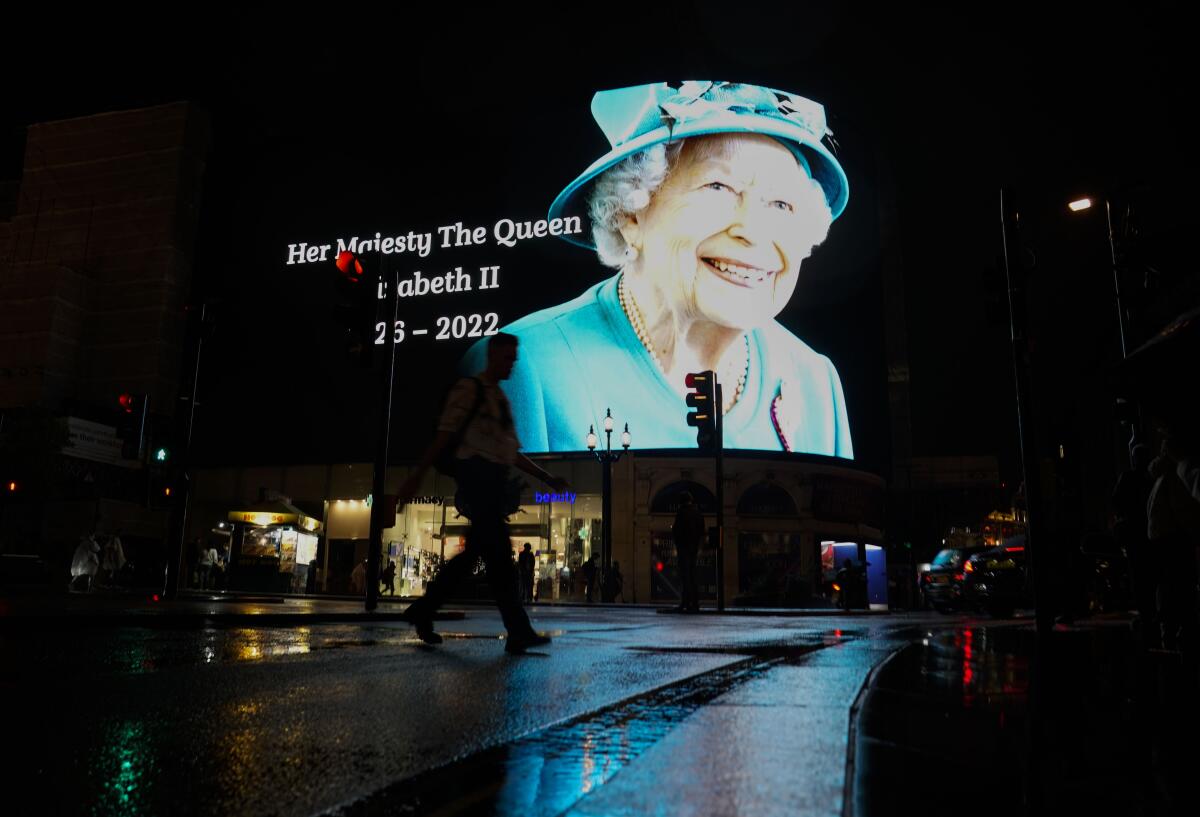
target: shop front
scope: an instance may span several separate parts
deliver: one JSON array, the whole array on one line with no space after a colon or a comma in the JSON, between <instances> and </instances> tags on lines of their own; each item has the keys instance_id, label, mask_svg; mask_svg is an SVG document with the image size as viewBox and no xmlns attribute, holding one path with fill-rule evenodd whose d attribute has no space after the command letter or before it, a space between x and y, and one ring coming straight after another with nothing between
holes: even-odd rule
<instances>
[{"instance_id":1,"label":"shop front","mask_svg":"<svg viewBox=\"0 0 1200 817\"><path fill-rule=\"evenodd\" d=\"M270 502L243 510L229 511L226 520L232 524L227 580L228 587L233 590L281 593L315 593L316 572L318 567L319 545L323 530L322 522L288 503Z\"/></svg>"},{"instance_id":2,"label":"shop front","mask_svg":"<svg viewBox=\"0 0 1200 817\"><path fill-rule=\"evenodd\" d=\"M880 477L831 459L728 451L725 463L724 592L730 606L817 607L838 604L832 585L839 564L823 543L853 543L857 559L871 575L885 567L883 520L884 482ZM362 464L222 470L199 474L192 537L204 535L203 519L227 519L232 525L229 587L260 592L293 590L360 596L365 593L366 562L370 543L371 468ZM612 559L623 575L622 601L675 606L679 600L678 571L671 529L684 490L692 494L710 528L716 525L717 498L710 459L692 452L630 452L612 467ZM539 464L571 485L568 495L543 493L545 487L528 479L519 509L509 518L513 559L528 544L535 560L534 599L542 602L585 601L584 565L602 552L603 529L600 467L593 456L585 453L535 457ZM442 564L462 551L470 522L455 511L452 481L429 471L412 502L398 508L382 533L381 575L394 577L380 588L385 597L421 597ZM715 604L717 585L716 550L703 547L698 564L699 593L707 605ZM301 498L229 512L237 493L292 491ZM462 598L486 598L491 593L483 572L457 594ZM401 466L388 470L386 491L395 492L411 471ZM886 585L878 591L878 578L871 583L870 604L886 605ZM324 508L314 515L296 508Z\"/></svg>"},{"instance_id":3,"label":"shop front","mask_svg":"<svg viewBox=\"0 0 1200 817\"><path fill-rule=\"evenodd\" d=\"M581 566L595 554L599 555L602 532L600 495L573 494L570 501L550 502L545 494L529 489L516 513L509 517L513 561L528 543L534 558L534 599L544 601L581 600L585 595ZM397 510L393 526L384 529L382 537L384 556L381 568L386 569L389 560L395 565L396 594L406 596L421 596L443 562L462 552L470 522L454 508L453 496L423 495ZM479 574L477 579L458 593L466 597L487 594L486 576Z\"/></svg>"}]
</instances>

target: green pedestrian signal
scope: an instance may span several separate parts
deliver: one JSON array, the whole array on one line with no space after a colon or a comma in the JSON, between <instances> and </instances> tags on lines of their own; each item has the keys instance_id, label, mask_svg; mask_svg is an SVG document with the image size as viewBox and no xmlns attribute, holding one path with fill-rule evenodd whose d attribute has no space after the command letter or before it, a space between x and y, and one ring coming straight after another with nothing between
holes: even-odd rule
<instances>
[{"instance_id":1,"label":"green pedestrian signal","mask_svg":"<svg viewBox=\"0 0 1200 817\"><path fill-rule=\"evenodd\" d=\"M165 448L158 448L155 452L155 460L159 462L166 462L169 457L169 451Z\"/></svg>"}]
</instances>

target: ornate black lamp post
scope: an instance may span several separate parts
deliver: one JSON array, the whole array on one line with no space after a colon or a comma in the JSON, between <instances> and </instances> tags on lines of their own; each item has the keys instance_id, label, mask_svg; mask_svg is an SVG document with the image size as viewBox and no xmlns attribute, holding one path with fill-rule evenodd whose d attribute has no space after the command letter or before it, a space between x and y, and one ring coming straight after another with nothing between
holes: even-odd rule
<instances>
[{"instance_id":1,"label":"ornate black lamp post","mask_svg":"<svg viewBox=\"0 0 1200 817\"><path fill-rule=\"evenodd\" d=\"M609 575L611 568L612 546L611 521L612 515L611 480L612 464L621 458L623 451L613 451L611 447L611 439L614 427L614 421L611 415L611 409L606 409L606 417L604 418L605 446L604 450L597 450L598 440L594 430L594 426L590 425L587 437L587 447L603 465L602 498L602 567L605 577ZM628 450L631 443L631 435L627 422L621 436L621 443L624 450Z\"/></svg>"}]
</instances>

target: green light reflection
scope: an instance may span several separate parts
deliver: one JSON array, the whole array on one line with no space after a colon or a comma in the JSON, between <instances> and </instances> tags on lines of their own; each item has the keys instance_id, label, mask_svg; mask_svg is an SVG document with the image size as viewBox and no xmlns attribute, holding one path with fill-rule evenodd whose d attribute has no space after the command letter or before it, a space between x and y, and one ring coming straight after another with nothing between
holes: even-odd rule
<instances>
[{"instance_id":1,"label":"green light reflection","mask_svg":"<svg viewBox=\"0 0 1200 817\"><path fill-rule=\"evenodd\" d=\"M99 754L94 758L93 775L100 780L100 795L90 811L94 815L136 815L147 813L148 788L153 762L145 726L141 721L122 721L111 726Z\"/></svg>"}]
</instances>

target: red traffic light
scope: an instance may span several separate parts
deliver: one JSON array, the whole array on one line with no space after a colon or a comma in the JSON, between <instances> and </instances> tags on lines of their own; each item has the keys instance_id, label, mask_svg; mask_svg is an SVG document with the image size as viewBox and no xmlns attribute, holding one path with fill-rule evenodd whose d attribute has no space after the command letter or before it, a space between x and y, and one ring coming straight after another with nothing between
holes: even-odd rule
<instances>
[{"instance_id":1,"label":"red traffic light","mask_svg":"<svg viewBox=\"0 0 1200 817\"><path fill-rule=\"evenodd\" d=\"M348 251L344 251L338 254L335 263L342 275L352 282L358 282L362 277L364 270L358 258L352 253Z\"/></svg>"},{"instance_id":2,"label":"red traffic light","mask_svg":"<svg viewBox=\"0 0 1200 817\"><path fill-rule=\"evenodd\" d=\"M121 393L118 398L118 403L125 413L133 413L136 401L134 395L127 393Z\"/></svg>"}]
</instances>

